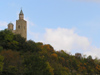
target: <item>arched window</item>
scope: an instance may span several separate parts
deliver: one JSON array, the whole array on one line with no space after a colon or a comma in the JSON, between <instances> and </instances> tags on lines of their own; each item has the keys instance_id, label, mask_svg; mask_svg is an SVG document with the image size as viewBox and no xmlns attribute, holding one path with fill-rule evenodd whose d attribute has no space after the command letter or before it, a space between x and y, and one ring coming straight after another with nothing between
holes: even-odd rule
<instances>
[{"instance_id":1,"label":"arched window","mask_svg":"<svg viewBox=\"0 0 100 75\"><path fill-rule=\"evenodd\" d=\"M20 25L17 27L20 28Z\"/></svg>"}]
</instances>

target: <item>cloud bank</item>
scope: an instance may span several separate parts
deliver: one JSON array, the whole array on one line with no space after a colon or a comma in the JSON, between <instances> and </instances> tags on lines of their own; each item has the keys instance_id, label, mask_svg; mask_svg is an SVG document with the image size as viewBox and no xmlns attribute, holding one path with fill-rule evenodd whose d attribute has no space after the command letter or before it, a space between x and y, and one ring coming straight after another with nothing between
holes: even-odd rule
<instances>
[{"instance_id":1,"label":"cloud bank","mask_svg":"<svg viewBox=\"0 0 100 75\"><path fill-rule=\"evenodd\" d=\"M100 57L99 52L100 52L100 48L98 48L94 46L91 45L91 41L88 41L90 40L86 37L82 36L79 36L76 32L75 34L75 30L73 29L59 28L55 29L46 29L46 34L45 32L43 41L44 43L51 44L53 46L55 50L62 50L62 49L66 51L68 51L72 53L73 51L73 53L80 52L83 54L90 55L94 56L92 57L98 56L96 57Z\"/></svg>"}]
</instances>

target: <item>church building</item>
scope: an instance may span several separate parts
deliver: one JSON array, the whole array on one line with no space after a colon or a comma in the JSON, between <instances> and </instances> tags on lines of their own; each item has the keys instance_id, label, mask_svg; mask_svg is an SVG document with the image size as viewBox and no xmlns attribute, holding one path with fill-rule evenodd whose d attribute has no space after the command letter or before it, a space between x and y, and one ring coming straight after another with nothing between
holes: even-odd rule
<instances>
[{"instance_id":1,"label":"church building","mask_svg":"<svg viewBox=\"0 0 100 75\"><path fill-rule=\"evenodd\" d=\"M8 26L8 30L10 30L15 34L19 34L27 40L27 21L24 20L24 15L22 9L19 14L19 18L20 19L16 20L16 29L14 31L13 27L14 27L13 23L9 23Z\"/></svg>"}]
</instances>

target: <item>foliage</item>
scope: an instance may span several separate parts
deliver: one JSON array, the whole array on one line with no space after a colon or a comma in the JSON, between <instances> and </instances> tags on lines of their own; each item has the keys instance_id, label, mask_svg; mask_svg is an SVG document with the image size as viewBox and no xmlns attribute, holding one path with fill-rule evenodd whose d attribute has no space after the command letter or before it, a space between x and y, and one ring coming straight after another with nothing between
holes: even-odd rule
<instances>
[{"instance_id":1,"label":"foliage","mask_svg":"<svg viewBox=\"0 0 100 75\"><path fill-rule=\"evenodd\" d=\"M6 30L2 30L4 31L0 31L0 75L95 75L100 74L100 59L93 59L92 56L88 56L87 58L83 56L81 59L77 58L73 55L71 55L63 50L59 51L55 51L53 47L52 46L48 44L44 44L41 42L35 43L34 41L30 40L26 41L25 38L22 37L18 34L16 35L11 32L12 31Z\"/></svg>"},{"instance_id":2,"label":"foliage","mask_svg":"<svg viewBox=\"0 0 100 75\"><path fill-rule=\"evenodd\" d=\"M3 64L4 57L0 55L0 74L3 70L3 66L4 62Z\"/></svg>"},{"instance_id":3,"label":"foliage","mask_svg":"<svg viewBox=\"0 0 100 75\"><path fill-rule=\"evenodd\" d=\"M42 58L35 54L31 54L29 55L24 57L24 62L23 62L25 69L25 75L53 75L53 71L50 65L48 64L50 63L48 63Z\"/></svg>"},{"instance_id":4,"label":"foliage","mask_svg":"<svg viewBox=\"0 0 100 75\"><path fill-rule=\"evenodd\" d=\"M4 49L2 48L4 47L0 46L0 52Z\"/></svg>"}]
</instances>

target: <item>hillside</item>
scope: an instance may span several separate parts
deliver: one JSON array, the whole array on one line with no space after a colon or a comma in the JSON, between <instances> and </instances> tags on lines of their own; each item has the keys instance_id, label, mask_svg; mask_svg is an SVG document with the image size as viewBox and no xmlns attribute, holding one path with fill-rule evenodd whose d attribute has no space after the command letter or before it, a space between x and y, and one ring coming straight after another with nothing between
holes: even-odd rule
<instances>
[{"instance_id":1,"label":"hillside","mask_svg":"<svg viewBox=\"0 0 100 75\"><path fill-rule=\"evenodd\" d=\"M69 53L64 52L63 50L59 51L55 51L53 47L52 46L48 44L44 44L41 42L35 43L35 42L31 40L25 41L26 40L19 35L16 35L11 32L12 31L6 30L2 30L4 31L0 31L0 75L93 75L100 74L100 64L99 59L92 59L92 56L88 56L87 58L81 57L83 58L79 58L69 54Z\"/></svg>"}]
</instances>

